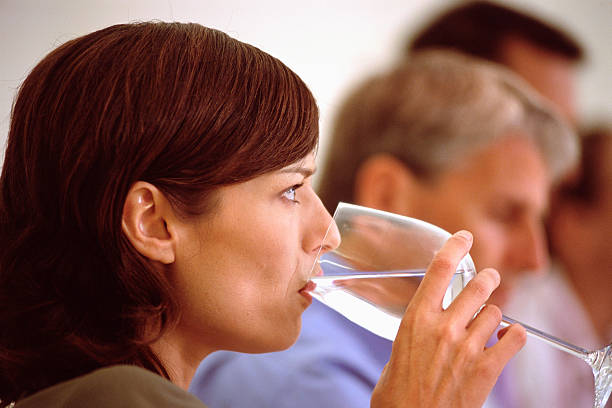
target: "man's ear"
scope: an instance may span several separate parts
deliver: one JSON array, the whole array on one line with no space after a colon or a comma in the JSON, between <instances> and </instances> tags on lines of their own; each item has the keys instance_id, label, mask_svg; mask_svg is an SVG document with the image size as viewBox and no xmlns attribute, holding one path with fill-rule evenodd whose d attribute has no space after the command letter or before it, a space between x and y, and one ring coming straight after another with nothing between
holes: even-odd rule
<instances>
[{"instance_id":1,"label":"man's ear","mask_svg":"<svg viewBox=\"0 0 612 408\"><path fill-rule=\"evenodd\" d=\"M124 205L122 217L122 230L135 249L144 256L152 260L167 264L174 262L175 258L175 235L168 221L174 219L174 212L169 202L159 189L147 182L139 181L132 185L127 195Z\"/></svg>"},{"instance_id":2,"label":"man's ear","mask_svg":"<svg viewBox=\"0 0 612 408\"><path fill-rule=\"evenodd\" d=\"M414 196L417 181L412 171L399 160L391 155L387 154L376 154L367 159L359 168L355 179L354 194L356 204L400 214L411 214L411 201Z\"/></svg>"}]
</instances>

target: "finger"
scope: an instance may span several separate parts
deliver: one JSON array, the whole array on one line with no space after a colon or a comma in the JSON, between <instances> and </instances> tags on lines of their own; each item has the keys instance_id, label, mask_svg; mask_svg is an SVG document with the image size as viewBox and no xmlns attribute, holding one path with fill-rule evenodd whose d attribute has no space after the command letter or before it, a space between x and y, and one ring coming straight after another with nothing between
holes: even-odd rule
<instances>
[{"instance_id":1,"label":"finger","mask_svg":"<svg viewBox=\"0 0 612 408\"><path fill-rule=\"evenodd\" d=\"M453 301L446 310L454 316L452 317L466 326L473 318L475 314L487 300L493 291L500 284L500 277L498 272L490 267L479 272L466 286Z\"/></svg>"},{"instance_id":2,"label":"finger","mask_svg":"<svg viewBox=\"0 0 612 408\"><path fill-rule=\"evenodd\" d=\"M485 351L489 356L491 361L502 364L500 371L517 352L525 345L527 336L524 328L518 324L513 324L506 329L503 335L496 344Z\"/></svg>"},{"instance_id":3,"label":"finger","mask_svg":"<svg viewBox=\"0 0 612 408\"><path fill-rule=\"evenodd\" d=\"M458 264L468 252L473 241L472 234L467 231L459 231L451 236L440 250L437 252L429 266L423 279L413 299L420 303L425 304L435 309L442 309L442 300Z\"/></svg>"},{"instance_id":4,"label":"finger","mask_svg":"<svg viewBox=\"0 0 612 408\"><path fill-rule=\"evenodd\" d=\"M478 344L482 344L484 346L489 340L496 329L497 329L502 318L501 310L496 305L485 305L475 318L469 323L468 328L469 336Z\"/></svg>"}]
</instances>

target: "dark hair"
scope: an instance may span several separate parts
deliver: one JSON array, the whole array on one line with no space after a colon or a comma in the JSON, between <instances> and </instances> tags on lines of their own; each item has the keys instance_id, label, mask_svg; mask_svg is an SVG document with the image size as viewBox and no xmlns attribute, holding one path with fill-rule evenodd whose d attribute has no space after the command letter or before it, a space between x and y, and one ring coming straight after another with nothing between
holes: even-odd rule
<instances>
[{"instance_id":1,"label":"dark hair","mask_svg":"<svg viewBox=\"0 0 612 408\"><path fill-rule=\"evenodd\" d=\"M567 34L560 29L519 11L486 1L472 1L446 10L437 16L413 37L409 39L405 47L405 53L410 54L416 50L427 48L449 48L478 57L499 62L499 51L501 43L508 35L516 35L544 49L564 56L572 61L580 61L583 57L583 52L579 44Z\"/></svg>"},{"instance_id":2,"label":"dark hair","mask_svg":"<svg viewBox=\"0 0 612 408\"><path fill-rule=\"evenodd\" d=\"M32 71L21 86L14 105L0 188L0 401L10 402L53 384L106 365L125 363L144 367L168 377L165 368L149 347L178 318L176 302L165 277L131 246L121 229L121 218L127 191L138 179L156 185L185 217L213 210L215 187L242 182L295 162L315 150L318 142L318 110L312 95L300 78L278 60L254 47L238 41L221 32L195 24L159 23L118 24L67 42L49 54ZM158 333L144 333L152 322L157 323Z\"/></svg>"}]
</instances>

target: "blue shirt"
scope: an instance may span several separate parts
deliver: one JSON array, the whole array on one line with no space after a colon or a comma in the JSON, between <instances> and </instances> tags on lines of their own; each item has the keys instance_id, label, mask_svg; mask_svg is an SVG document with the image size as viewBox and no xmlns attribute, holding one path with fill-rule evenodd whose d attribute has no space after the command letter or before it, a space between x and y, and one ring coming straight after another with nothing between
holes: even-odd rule
<instances>
[{"instance_id":1,"label":"blue shirt","mask_svg":"<svg viewBox=\"0 0 612 408\"><path fill-rule=\"evenodd\" d=\"M239 407L274 407L279 408L344 407L369 408L371 394L390 355L392 342L373 334L350 321L338 313L315 300L303 315L302 331L295 345L282 352L252 355L225 351L213 353L201 363L190 386L190 391L200 398L210 408Z\"/></svg>"}]
</instances>

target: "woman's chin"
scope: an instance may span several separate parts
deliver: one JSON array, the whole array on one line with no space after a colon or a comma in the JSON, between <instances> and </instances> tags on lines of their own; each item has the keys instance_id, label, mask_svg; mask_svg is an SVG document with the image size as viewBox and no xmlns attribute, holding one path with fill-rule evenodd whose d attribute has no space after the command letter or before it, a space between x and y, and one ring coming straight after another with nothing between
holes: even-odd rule
<instances>
[{"instance_id":1,"label":"woman's chin","mask_svg":"<svg viewBox=\"0 0 612 408\"><path fill-rule=\"evenodd\" d=\"M282 335L278 335L271 344L271 348L269 352L286 350L287 349L294 345L298 338L301 330L301 318L296 328L294 328L286 332Z\"/></svg>"},{"instance_id":2,"label":"woman's chin","mask_svg":"<svg viewBox=\"0 0 612 408\"><path fill-rule=\"evenodd\" d=\"M297 325L291 328L279 329L278 327L265 333L265 335L257 338L252 338L248 343L236 348L232 351L255 354L274 352L282 351L288 349L296 342L301 330L301 318Z\"/></svg>"}]
</instances>

